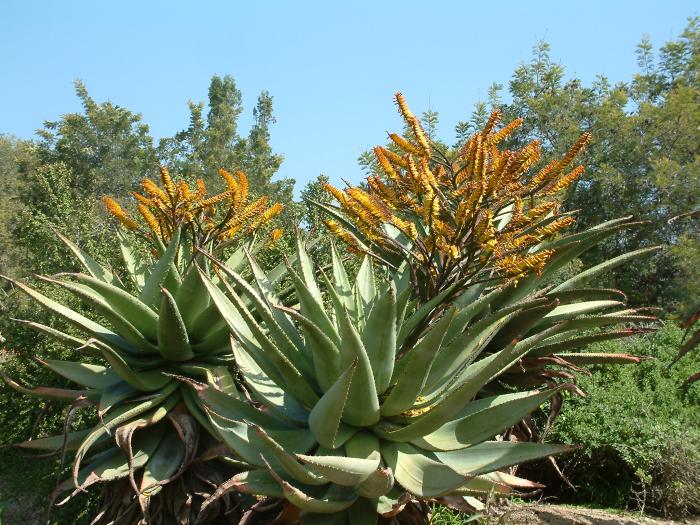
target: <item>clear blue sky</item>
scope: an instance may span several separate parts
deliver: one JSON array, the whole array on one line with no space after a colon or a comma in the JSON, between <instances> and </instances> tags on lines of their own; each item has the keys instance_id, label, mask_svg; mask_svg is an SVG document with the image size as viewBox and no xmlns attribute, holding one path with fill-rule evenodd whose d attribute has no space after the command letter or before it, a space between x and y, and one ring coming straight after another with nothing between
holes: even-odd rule
<instances>
[{"instance_id":1,"label":"clear blue sky","mask_svg":"<svg viewBox=\"0 0 700 525\"><path fill-rule=\"evenodd\" d=\"M187 100L205 100L210 76L232 74L244 95L245 113L240 124L245 132L250 125L252 107L259 92L265 88L273 94L277 121L272 130L272 147L286 158L278 175L296 178L297 188L320 173L356 181L362 176L355 160L362 151L385 140L385 132L401 126L391 99L395 90L403 91L415 113L431 107L441 115L440 135L450 140L455 122L467 118L475 101L485 98L488 86L494 81L506 83L517 64L530 59L532 46L541 38L551 43L553 59L567 67L567 74L588 82L600 73L615 81L628 80L636 69L635 46L645 32L657 48L683 31L687 17L700 12L697 1L676 0L656 1L590 0L586 2L503 0L499 2L437 1L281 1L273 2L197 1L63 1L3 0L0 4L0 43L2 79L0 83L0 132L28 139L43 122L80 109L71 82L80 77L96 101L108 100L142 114L156 139L187 127Z\"/></svg>"}]
</instances>

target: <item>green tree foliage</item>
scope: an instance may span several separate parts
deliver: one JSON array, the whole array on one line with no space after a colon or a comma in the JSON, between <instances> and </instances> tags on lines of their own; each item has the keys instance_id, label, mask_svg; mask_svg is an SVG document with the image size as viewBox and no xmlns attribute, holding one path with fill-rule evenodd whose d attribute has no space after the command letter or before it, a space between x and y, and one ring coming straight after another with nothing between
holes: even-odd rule
<instances>
[{"instance_id":1,"label":"green tree foliage","mask_svg":"<svg viewBox=\"0 0 700 525\"><path fill-rule=\"evenodd\" d=\"M254 122L247 136L240 135L238 129L238 119L243 111L242 96L231 76L220 77L214 76L209 87L207 116L204 116L205 106L203 102L189 102L190 122L188 128L160 141L158 149L161 162L173 171L191 179L202 178L208 182L217 180L217 170L222 167L230 171L243 170L251 182L251 189L256 195L269 194L271 199L283 202L291 201L294 183L293 179L271 180L284 159L280 155L273 153L270 143L270 126L275 122L272 97L266 90L260 94L253 112Z\"/></svg>"},{"instance_id":2,"label":"green tree foliage","mask_svg":"<svg viewBox=\"0 0 700 525\"><path fill-rule=\"evenodd\" d=\"M580 209L578 227L584 229L602 221L628 213L650 222L644 227L619 235L589 257L603 261L625 250L655 244L667 244L671 248L646 261L642 267L618 270L609 284L629 290L635 303L656 304L671 309L687 310L700 291L700 280L697 273L700 223L696 220L668 224L668 219L692 208L700 201L700 99L700 19L692 18L679 38L664 45L655 58L650 42L645 37L637 48L639 71L629 82L612 85L606 77L600 76L588 87L576 78L565 80L564 67L551 61L548 44L537 44L531 62L520 66L515 72L509 86L511 101L502 108L509 117L524 117L525 125L515 140L524 141L534 136L544 137L544 147L560 154L582 130L591 132L594 138L585 156L586 173L569 192L566 204L567 209Z\"/></svg>"}]
</instances>

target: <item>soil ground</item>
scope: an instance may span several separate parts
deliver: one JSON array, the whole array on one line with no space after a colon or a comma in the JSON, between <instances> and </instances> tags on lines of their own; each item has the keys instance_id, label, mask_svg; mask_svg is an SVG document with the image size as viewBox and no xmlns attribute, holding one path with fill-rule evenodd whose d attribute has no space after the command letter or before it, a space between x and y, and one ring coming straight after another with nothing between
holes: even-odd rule
<instances>
[{"instance_id":1,"label":"soil ground","mask_svg":"<svg viewBox=\"0 0 700 525\"><path fill-rule=\"evenodd\" d=\"M508 525L682 525L700 525L700 518L693 518L677 521L641 516L637 513L620 512L550 504L529 504L525 505L513 505L513 511L503 522Z\"/></svg>"}]
</instances>

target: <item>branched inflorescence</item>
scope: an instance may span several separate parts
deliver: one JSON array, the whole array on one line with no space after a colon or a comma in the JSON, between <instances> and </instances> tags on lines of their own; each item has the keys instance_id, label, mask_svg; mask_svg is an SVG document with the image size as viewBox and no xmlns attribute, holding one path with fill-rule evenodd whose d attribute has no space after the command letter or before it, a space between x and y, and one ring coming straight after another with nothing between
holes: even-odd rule
<instances>
[{"instance_id":1,"label":"branched inflorescence","mask_svg":"<svg viewBox=\"0 0 700 525\"><path fill-rule=\"evenodd\" d=\"M391 133L392 148L375 147L374 151L381 175L369 176L367 190L351 186L342 191L330 185L325 186L338 203L345 221L339 217L326 221L328 228L355 252L365 252L388 261L407 260L415 272L423 274L415 284L427 283L421 291L425 298L433 296L456 282L472 282L476 279L504 277L507 285L532 272L539 273L552 253L541 244L574 222L573 216L560 212L559 193L578 179L584 171L582 166L571 167L574 159L590 140L590 134L584 134L561 159L550 162L533 174L531 170L542 158L540 143L536 140L517 150L499 149L500 144L522 124L521 118L497 130L501 114L494 111L482 131L476 133L456 152L449 154L431 146L417 117L410 111L402 94L397 92L395 99L408 130L406 137Z\"/></svg>"},{"instance_id":2,"label":"branched inflorescence","mask_svg":"<svg viewBox=\"0 0 700 525\"><path fill-rule=\"evenodd\" d=\"M106 208L120 223L128 229L167 243L177 227L190 228L194 234L198 245L202 246L210 242L229 245L242 238L254 234L269 224L281 211L283 207L279 202L269 206L266 195L250 202L248 179L242 171L232 174L222 168L218 171L225 184L225 190L209 196L204 180L198 178L193 189L185 180L174 181L168 170L162 166L160 170L161 187L151 179L144 179L141 184L144 193L132 192L137 204L137 209L145 224L144 228L135 220L113 199L107 196L102 198ZM272 242L280 238L281 231L276 229L269 233Z\"/></svg>"}]
</instances>

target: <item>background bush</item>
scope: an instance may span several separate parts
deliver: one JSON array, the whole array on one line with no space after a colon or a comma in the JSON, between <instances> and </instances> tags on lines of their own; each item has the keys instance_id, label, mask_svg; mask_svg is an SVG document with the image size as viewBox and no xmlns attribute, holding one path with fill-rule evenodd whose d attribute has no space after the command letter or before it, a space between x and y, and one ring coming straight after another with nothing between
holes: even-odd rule
<instances>
[{"instance_id":1,"label":"background bush","mask_svg":"<svg viewBox=\"0 0 700 525\"><path fill-rule=\"evenodd\" d=\"M677 325L670 323L656 333L628 340L600 343L588 347L591 352L624 352L650 357L638 365L593 368L591 376L580 374L578 384L587 394L586 398L572 397L565 402L561 413L548 437L547 441L577 444L582 447L570 456L560 458L558 462L564 473L576 487L575 491L568 488L550 468L545 475L549 493L565 501L621 508L642 508L673 516L700 512L700 389L697 384L685 393L678 388L693 368L693 359L689 356L668 372L667 365L678 350L683 332ZM542 463L525 467L529 475L535 477L546 472Z\"/></svg>"}]
</instances>

